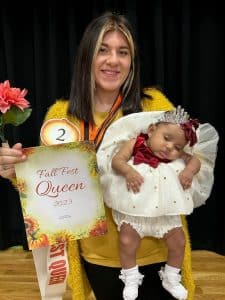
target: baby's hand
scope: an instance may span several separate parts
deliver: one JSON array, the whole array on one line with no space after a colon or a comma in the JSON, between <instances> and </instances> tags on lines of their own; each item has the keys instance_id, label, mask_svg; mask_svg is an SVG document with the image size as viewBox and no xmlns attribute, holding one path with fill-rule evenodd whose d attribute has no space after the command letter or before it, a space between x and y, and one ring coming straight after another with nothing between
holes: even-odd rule
<instances>
[{"instance_id":1,"label":"baby's hand","mask_svg":"<svg viewBox=\"0 0 225 300\"><path fill-rule=\"evenodd\" d=\"M182 186L184 190L190 188L192 183L194 174L188 169L186 167L185 169L181 171L178 177Z\"/></svg>"},{"instance_id":2,"label":"baby's hand","mask_svg":"<svg viewBox=\"0 0 225 300\"><path fill-rule=\"evenodd\" d=\"M130 170L126 176L126 180L128 191L133 191L134 193L138 193L140 191L140 187L143 182L144 182L144 179L136 170L132 169L134 170Z\"/></svg>"}]
</instances>

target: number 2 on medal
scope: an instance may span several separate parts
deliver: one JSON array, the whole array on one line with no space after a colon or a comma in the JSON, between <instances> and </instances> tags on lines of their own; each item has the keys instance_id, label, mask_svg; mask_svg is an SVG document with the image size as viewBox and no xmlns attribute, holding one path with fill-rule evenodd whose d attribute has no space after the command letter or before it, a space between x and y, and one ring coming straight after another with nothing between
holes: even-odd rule
<instances>
[{"instance_id":1,"label":"number 2 on medal","mask_svg":"<svg viewBox=\"0 0 225 300\"><path fill-rule=\"evenodd\" d=\"M61 131L62 132L61 135L56 138L56 140L64 142L62 141L65 141L65 138L61 138L65 135L66 131L64 128L59 128L58 131L60 132Z\"/></svg>"}]
</instances>

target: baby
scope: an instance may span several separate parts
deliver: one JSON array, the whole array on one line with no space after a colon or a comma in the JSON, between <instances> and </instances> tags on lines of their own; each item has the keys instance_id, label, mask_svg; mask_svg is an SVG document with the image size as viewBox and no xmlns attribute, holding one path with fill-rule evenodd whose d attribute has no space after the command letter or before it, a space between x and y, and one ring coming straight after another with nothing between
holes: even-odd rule
<instances>
[{"instance_id":1,"label":"baby","mask_svg":"<svg viewBox=\"0 0 225 300\"><path fill-rule=\"evenodd\" d=\"M184 256L185 240L180 215L189 214L193 211L194 205L193 197L194 193L201 194L202 187L198 180L194 180L196 174L200 173L201 163L197 156L190 154L192 148L197 142L197 136L196 131L199 126L199 122L190 118L184 110L179 107L174 111L161 113L155 121L148 125L146 133L140 132L136 136L122 142L118 141L119 146L115 151L109 152L110 146L103 142L98 156L105 201L107 205L113 208L113 217L118 227L119 233L119 239L120 259L122 268L120 278L125 284L123 295L125 300L137 299L139 286L142 282L144 276L139 272L136 260L136 252L140 244L141 237L149 236L164 239L168 249L168 258L165 266L159 272L163 287L176 299L187 299L187 291L181 282L180 272ZM111 163L111 167L104 173L101 169L101 152L106 152ZM217 136L211 125L207 124L213 132ZM203 156L207 157L207 146ZM184 150L188 146L189 154ZM214 161L216 153L216 147L214 153ZM194 189L190 190L193 184ZM120 130L124 129L120 125Z\"/></svg>"}]
</instances>

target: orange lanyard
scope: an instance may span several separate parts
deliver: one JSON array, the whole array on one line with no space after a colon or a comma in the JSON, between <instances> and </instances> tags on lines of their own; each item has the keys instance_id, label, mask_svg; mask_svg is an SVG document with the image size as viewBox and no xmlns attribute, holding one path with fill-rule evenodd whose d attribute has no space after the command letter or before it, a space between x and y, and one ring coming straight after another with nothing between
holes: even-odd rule
<instances>
[{"instance_id":1,"label":"orange lanyard","mask_svg":"<svg viewBox=\"0 0 225 300\"><path fill-rule=\"evenodd\" d=\"M110 124L112 122L113 118L120 107L122 102L122 97L123 96L119 95L113 104L109 112L107 117L104 121L99 128L92 124L81 121L81 128L82 140L85 140L94 141L96 150L96 152L99 146L104 136L106 130Z\"/></svg>"}]
</instances>

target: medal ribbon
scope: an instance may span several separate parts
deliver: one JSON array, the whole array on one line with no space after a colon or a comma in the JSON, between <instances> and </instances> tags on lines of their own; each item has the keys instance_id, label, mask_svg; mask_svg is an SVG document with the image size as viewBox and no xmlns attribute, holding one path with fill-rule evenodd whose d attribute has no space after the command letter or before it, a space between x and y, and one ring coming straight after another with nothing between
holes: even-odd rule
<instances>
[{"instance_id":1,"label":"medal ribbon","mask_svg":"<svg viewBox=\"0 0 225 300\"><path fill-rule=\"evenodd\" d=\"M123 96L119 95L113 104L113 105L110 110L107 117L99 128L98 129L95 125L85 122L81 122L81 130L82 140L94 141L92 142L94 142L96 151L97 151L100 145L105 133L106 129L108 128L112 121L116 113L121 106L122 102L122 97Z\"/></svg>"}]
</instances>

